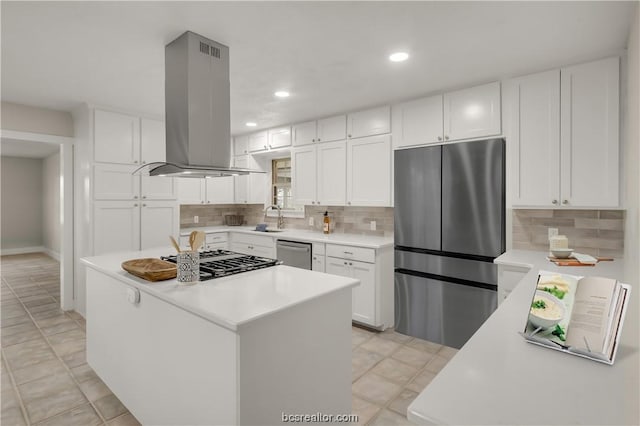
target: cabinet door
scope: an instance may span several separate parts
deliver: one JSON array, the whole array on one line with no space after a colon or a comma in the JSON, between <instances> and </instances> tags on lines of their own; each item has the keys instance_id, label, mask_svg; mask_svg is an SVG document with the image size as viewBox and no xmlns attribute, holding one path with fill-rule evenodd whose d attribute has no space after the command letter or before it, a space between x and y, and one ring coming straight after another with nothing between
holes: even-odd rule
<instances>
[{"instance_id":1,"label":"cabinet door","mask_svg":"<svg viewBox=\"0 0 640 426\"><path fill-rule=\"evenodd\" d=\"M316 146L317 152L317 203L323 205L341 206L346 204L346 145L345 141L326 143Z\"/></svg>"},{"instance_id":2,"label":"cabinet door","mask_svg":"<svg viewBox=\"0 0 640 426\"><path fill-rule=\"evenodd\" d=\"M325 257L324 255L320 255L314 254L312 257L312 270L315 271L321 272L325 272Z\"/></svg>"},{"instance_id":3,"label":"cabinet door","mask_svg":"<svg viewBox=\"0 0 640 426\"><path fill-rule=\"evenodd\" d=\"M390 106L385 106L354 113L348 115L347 120L347 138L355 138L390 133Z\"/></svg>"},{"instance_id":4,"label":"cabinet door","mask_svg":"<svg viewBox=\"0 0 640 426\"><path fill-rule=\"evenodd\" d=\"M142 118L140 122L141 128L141 156L140 160L142 164L154 162L162 162L166 161L166 145L165 141L166 137L165 128L165 123L162 121L144 118Z\"/></svg>"},{"instance_id":5,"label":"cabinet door","mask_svg":"<svg viewBox=\"0 0 640 426\"><path fill-rule=\"evenodd\" d=\"M487 84L444 94L444 140L456 140L496 135L501 134L500 89L500 82Z\"/></svg>"},{"instance_id":6,"label":"cabinet door","mask_svg":"<svg viewBox=\"0 0 640 426\"><path fill-rule=\"evenodd\" d=\"M234 180L234 199L235 203L240 203L244 204L248 203L248 199L249 175L242 175L238 176L233 176Z\"/></svg>"},{"instance_id":7,"label":"cabinet door","mask_svg":"<svg viewBox=\"0 0 640 426\"><path fill-rule=\"evenodd\" d=\"M439 142L443 140L443 99L442 95L429 97L407 102L393 106L393 148Z\"/></svg>"},{"instance_id":8,"label":"cabinet door","mask_svg":"<svg viewBox=\"0 0 640 426\"><path fill-rule=\"evenodd\" d=\"M326 268L325 266L326 273L346 277L352 277L351 272L348 266L348 261L338 258L330 257L326 257Z\"/></svg>"},{"instance_id":9,"label":"cabinet door","mask_svg":"<svg viewBox=\"0 0 640 426\"><path fill-rule=\"evenodd\" d=\"M300 123L292 126L292 142L293 146L297 146L306 145L316 142L316 121L308 121L310 122Z\"/></svg>"},{"instance_id":10,"label":"cabinet door","mask_svg":"<svg viewBox=\"0 0 640 426\"><path fill-rule=\"evenodd\" d=\"M304 147L296 148L291 151L292 175L292 194L294 204L301 205L316 204L316 178L317 174L316 157L316 146L306 146Z\"/></svg>"},{"instance_id":11,"label":"cabinet door","mask_svg":"<svg viewBox=\"0 0 640 426\"><path fill-rule=\"evenodd\" d=\"M130 201L95 201L93 212L93 255L100 255L113 252L122 251L132 251L139 250L140 246L140 207L138 202Z\"/></svg>"},{"instance_id":12,"label":"cabinet door","mask_svg":"<svg viewBox=\"0 0 640 426\"><path fill-rule=\"evenodd\" d=\"M95 110L94 117L94 161L99 162L126 164L138 164L140 159L140 121L138 117L131 116L107 111Z\"/></svg>"},{"instance_id":13,"label":"cabinet door","mask_svg":"<svg viewBox=\"0 0 640 426\"><path fill-rule=\"evenodd\" d=\"M249 151L252 152L264 151L267 150L268 142L268 134L265 130L261 132L255 133L248 136Z\"/></svg>"},{"instance_id":14,"label":"cabinet door","mask_svg":"<svg viewBox=\"0 0 640 426\"><path fill-rule=\"evenodd\" d=\"M326 142L342 140L346 139L346 116L344 115L325 118L317 121L317 133L316 142Z\"/></svg>"},{"instance_id":15,"label":"cabinet door","mask_svg":"<svg viewBox=\"0 0 640 426\"><path fill-rule=\"evenodd\" d=\"M249 139L247 135L243 135L245 136L238 136L234 138L234 155L236 156L248 154L249 151L248 144Z\"/></svg>"},{"instance_id":16,"label":"cabinet door","mask_svg":"<svg viewBox=\"0 0 640 426\"><path fill-rule=\"evenodd\" d=\"M96 164L93 168L93 198L97 200L131 200L138 199L140 192L140 177L132 175L137 166L110 164Z\"/></svg>"},{"instance_id":17,"label":"cabinet door","mask_svg":"<svg viewBox=\"0 0 640 426\"><path fill-rule=\"evenodd\" d=\"M347 141L347 205L360 206L391 206L391 151L390 136L386 135Z\"/></svg>"},{"instance_id":18,"label":"cabinet door","mask_svg":"<svg viewBox=\"0 0 640 426\"><path fill-rule=\"evenodd\" d=\"M615 57L603 60L561 69L561 194L563 206L584 206L615 207L619 205L619 58Z\"/></svg>"},{"instance_id":19,"label":"cabinet door","mask_svg":"<svg viewBox=\"0 0 640 426\"><path fill-rule=\"evenodd\" d=\"M180 204L202 204L205 200L205 180L202 178L174 178L176 183L178 194L178 199Z\"/></svg>"},{"instance_id":20,"label":"cabinet door","mask_svg":"<svg viewBox=\"0 0 640 426\"><path fill-rule=\"evenodd\" d=\"M235 199L234 176L228 176L224 177L214 177L205 179L206 203L211 204L233 204Z\"/></svg>"},{"instance_id":21,"label":"cabinet door","mask_svg":"<svg viewBox=\"0 0 640 426\"><path fill-rule=\"evenodd\" d=\"M268 143L269 149L284 147L291 145L291 128L287 126L288 127L283 127L271 129L268 132Z\"/></svg>"},{"instance_id":22,"label":"cabinet door","mask_svg":"<svg viewBox=\"0 0 640 426\"><path fill-rule=\"evenodd\" d=\"M179 236L179 207L176 202L158 201L144 201L141 206L140 244L142 250L155 247L169 247L169 235L175 238Z\"/></svg>"},{"instance_id":23,"label":"cabinet door","mask_svg":"<svg viewBox=\"0 0 640 426\"><path fill-rule=\"evenodd\" d=\"M141 199L162 200L173 200L177 199L177 189L176 178L164 177L159 177L141 176Z\"/></svg>"},{"instance_id":24,"label":"cabinet door","mask_svg":"<svg viewBox=\"0 0 640 426\"><path fill-rule=\"evenodd\" d=\"M375 265L367 263L355 261L349 261L349 266L353 277L360 280L360 285L353 289L352 302L353 319L357 321L376 326L375 311L376 313L375 269Z\"/></svg>"},{"instance_id":25,"label":"cabinet door","mask_svg":"<svg viewBox=\"0 0 640 426\"><path fill-rule=\"evenodd\" d=\"M267 175L260 173L249 174L248 181L248 203L253 204L260 204L264 205L267 201Z\"/></svg>"},{"instance_id":26,"label":"cabinet door","mask_svg":"<svg viewBox=\"0 0 640 426\"><path fill-rule=\"evenodd\" d=\"M555 206L559 205L560 177L560 70L554 70L506 81L504 87L504 104L505 134L507 141L509 167L512 176L508 180L510 204L526 206Z\"/></svg>"}]
</instances>

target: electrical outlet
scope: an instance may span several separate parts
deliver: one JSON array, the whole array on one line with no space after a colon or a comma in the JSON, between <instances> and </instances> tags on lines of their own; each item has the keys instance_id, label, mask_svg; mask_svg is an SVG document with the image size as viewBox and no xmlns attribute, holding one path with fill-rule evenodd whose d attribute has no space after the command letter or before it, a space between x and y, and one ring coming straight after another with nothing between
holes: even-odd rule
<instances>
[{"instance_id":1,"label":"electrical outlet","mask_svg":"<svg viewBox=\"0 0 640 426\"><path fill-rule=\"evenodd\" d=\"M370 221L370 229L371 231L375 231L377 226L376 221Z\"/></svg>"},{"instance_id":2,"label":"electrical outlet","mask_svg":"<svg viewBox=\"0 0 640 426\"><path fill-rule=\"evenodd\" d=\"M199 223L199 215L198 217L197 215L193 217L193 221L195 224Z\"/></svg>"},{"instance_id":3,"label":"electrical outlet","mask_svg":"<svg viewBox=\"0 0 640 426\"><path fill-rule=\"evenodd\" d=\"M559 232L558 233L558 228L548 228L548 239L550 239L555 236L557 236Z\"/></svg>"},{"instance_id":4,"label":"electrical outlet","mask_svg":"<svg viewBox=\"0 0 640 426\"><path fill-rule=\"evenodd\" d=\"M308 222L309 226L314 226L314 219L311 215L311 217L309 217L309 221Z\"/></svg>"}]
</instances>

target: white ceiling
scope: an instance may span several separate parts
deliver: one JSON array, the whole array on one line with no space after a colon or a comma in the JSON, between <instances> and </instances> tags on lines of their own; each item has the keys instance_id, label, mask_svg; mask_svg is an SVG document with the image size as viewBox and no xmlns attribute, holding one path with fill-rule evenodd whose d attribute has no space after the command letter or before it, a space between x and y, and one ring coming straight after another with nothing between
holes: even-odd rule
<instances>
[{"instance_id":1,"label":"white ceiling","mask_svg":"<svg viewBox=\"0 0 640 426\"><path fill-rule=\"evenodd\" d=\"M247 132L245 121L257 121L258 129L415 97L436 91L489 81L621 53L628 36L634 2L253 2L1 2L2 100L69 111L83 101L164 116L164 46L187 29L229 46L231 59L231 129L234 134ZM390 63L386 56L397 50L407 50L412 57L405 63ZM289 99L274 99L273 92L279 88L292 92Z\"/></svg>"},{"instance_id":2,"label":"white ceiling","mask_svg":"<svg viewBox=\"0 0 640 426\"><path fill-rule=\"evenodd\" d=\"M7 138L0 138L0 152L1 156L35 158L45 158L59 152L59 145L46 143L20 140L18 140Z\"/></svg>"}]
</instances>

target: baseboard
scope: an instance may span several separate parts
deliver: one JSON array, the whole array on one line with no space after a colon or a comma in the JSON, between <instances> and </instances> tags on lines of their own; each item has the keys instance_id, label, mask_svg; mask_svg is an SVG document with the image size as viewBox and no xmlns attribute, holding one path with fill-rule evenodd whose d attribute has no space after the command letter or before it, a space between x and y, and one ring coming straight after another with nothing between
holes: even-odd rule
<instances>
[{"instance_id":1,"label":"baseboard","mask_svg":"<svg viewBox=\"0 0 640 426\"><path fill-rule=\"evenodd\" d=\"M60 262L60 253L58 252L56 252L48 248L44 248L44 252L49 256L59 262Z\"/></svg>"},{"instance_id":2,"label":"baseboard","mask_svg":"<svg viewBox=\"0 0 640 426\"><path fill-rule=\"evenodd\" d=\"M46 249L42 246L37 246L35 247L27 247L8 249L1 249L0 251L0 255L15 255L20 254L35 253L42 252L46 253Z\"/></svg>"}]
</instances>

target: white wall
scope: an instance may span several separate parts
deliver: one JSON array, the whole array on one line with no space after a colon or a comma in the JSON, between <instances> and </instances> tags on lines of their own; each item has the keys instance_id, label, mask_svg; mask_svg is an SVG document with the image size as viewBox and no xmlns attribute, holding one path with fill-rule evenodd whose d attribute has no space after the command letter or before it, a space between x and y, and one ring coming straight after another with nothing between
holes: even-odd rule
<instances>
[{"instance_id":1,"label":"white wall","mask_svg":"<svg viewBox=\"0 0 640 426\"><path fill-rule=\"evenodd\" d=\"M625 146L623 151L625 155L626 211L625 236L625 280L631 284L640 285L640 146L640 132L639 128L640 116L639 102L640 86L639 82L640 74L640 3L635 8L634 19L628 40L627 74L628 78L627 87L627 111L625 133Z\"/></svg>"},{"instance_id":2,"label":"white wall","mask_svg":"<svg viewBox=\"0 0 640 426\"><path fill-rule=\"evenodd\" d=\"M42 178L43 194L43 244L48 253L55 258L59 258L61 246L60 193L60 155L57 153L42 160L43 166Z\"/></svg>"},{"instance_id":3,"label":"white wall","mask_svg":"<svg viewBox=\"0 0 640 426\"><path fill-rule=\"evenodd\" d=\"M2 156L1 162L1 250L39 247L43 246L42 217L43 200L42 171L43 160L39 159L8 157Z\"/></svg>"},{"instance_id":4,"label":"white wall","mask_svg":"<svg viewBox=\"0 0 640 426\"><path fill-rule=\"evenodd\" d=\"M4 130L9 130L69 137L73 137L73 119L69 112L29 106L6 102L1 102L1 118L0 127Z\"/></svg>"}]
</instances>

